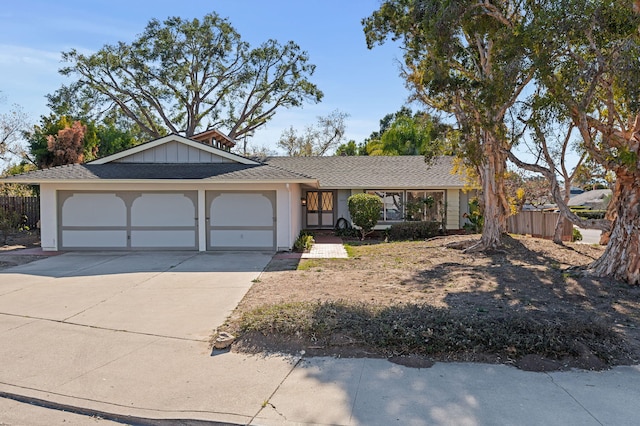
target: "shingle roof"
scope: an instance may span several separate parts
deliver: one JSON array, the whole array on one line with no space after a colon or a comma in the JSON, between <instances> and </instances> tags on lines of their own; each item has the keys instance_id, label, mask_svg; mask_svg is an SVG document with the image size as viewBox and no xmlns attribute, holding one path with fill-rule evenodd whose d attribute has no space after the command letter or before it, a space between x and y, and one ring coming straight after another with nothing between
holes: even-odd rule
<instances>
[{"instance_id":1,"label":"shingle roof","mask_svg":"<svg viewBox=\"0 0 640 426\"><path fill-rule=\"evenodd\" d=\"M266 164L317 178L321 188L331 188L335 189L346 188L378 189L407 188L423 189L449 187L464 187L464 181L462 176L452 173L453 165L453 157L440 157L435 159L430 163L425 163L424 156L337 156L333 157L270 157L263 160Z\"/></svg>"},{"instance_id":2,"label":"shingle roof","mask_svg":"<svg viewBox=\"0 0 640 426\"><path fill-rule=\"evenodd\" d=\"M585 206L601 204L604 202L604 199L612 194L612 191L609 189L601 189L597 190L593 190L584 192L575 196L571 197L568 203L569 206Z\"/></svg>"},{"instance_id":3,"label":"shingle roof","mask_svg":"<svg viewBox=\"0 0 640 426\"><path fill-rule=\"evenodd\" d=\"M60 181L125 180L200 180L226 182L237 181L287 181L291 182L318 181L321 188L334 189L360 188L365 189L389 189L412 188L418 189L441 188L462 188L465 182L460 175L452 174L452 157L440 157L427 164L422 156L348 156L344 157L271 157L264 159L262 164L252 165L233 163L133 163L79 164L60 166L5 178L4 182L33 183Z\"/></svg>"},{"instance_id":4,"label":"shingle roof","mask_svg":"<svg viewBox=\"0 0 640 426\"><path fill-rule=\"evenodd\" d=\"M249 181L257 180L270 181L292 181L311 180L311 178L302 174L263 164L249 165L231 163L181 164L116 163L115 163L105 164L77 164L61 166L31 172L7 178L13 182L20 182L31 183L45 181L80 180L178 180Z\"/></svg>"}]
</instances>

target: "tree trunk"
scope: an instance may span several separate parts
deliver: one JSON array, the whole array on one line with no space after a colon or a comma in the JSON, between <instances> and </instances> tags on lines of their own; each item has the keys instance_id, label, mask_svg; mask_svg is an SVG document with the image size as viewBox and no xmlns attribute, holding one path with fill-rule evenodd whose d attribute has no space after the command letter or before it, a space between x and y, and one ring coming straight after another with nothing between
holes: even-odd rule
<instances>
[{"instance_id":1,"label":"tree trunk","mask_svg":"<svg viewBox=\"0 0 640 426\"><path fill-rule=\"evenodd\" d=\"M562 236L564 227L564 223L565 217L561 214L559 214L558 217L555 227L553 238L553 242L556 244L563 245L564 243L562 239Z\"/></svg>"},{"instance_id":2,"label":"tree trunk","mask_svg":"<svg viewBox=\"0 0 640 426\"><path fill-rule=\"evenodd\" d=\"M506 156L496 136L490 133L485 131L483 148L484 154L484 160L480 168L479 173L482 189L484 224L480 243L481 249L496 249L502 245L502 236L506 231L506 222L510 212L509 206L506 196L506 189L504 183L504 176L506 169Z\"/></svg>"},{"instance_id":3,"label":"tree trunk","mask_svg":"<svg viewBox=\"0 0 640 426\"><path fill-rule=\"evenodd\" d=\"M553 242L556 244L563 245L562 236L564 228L565 216L559 213L558 218L554 231ZM566 206L570 200L570 190L571 186L570 181L565 181L565 189L563 201ZM557 180L551 183L553 184L557 184Z\"/></svg>"},{"instance_id":4,"label":"tree trunk","mask_svg":"<svg viewBox=\"0 0 640 426\"><path fill-rule=\"evenodd\" d=\"M640 179L640 171L623 173L618 173L615 187L611 202L616 202L615 218L611 230L607 247L602 256L591 264L591 268L595 275L611 277L616 279L623 280L632 285L640 285L640 187L637 183Z\"/></svg>"}]
</instances>

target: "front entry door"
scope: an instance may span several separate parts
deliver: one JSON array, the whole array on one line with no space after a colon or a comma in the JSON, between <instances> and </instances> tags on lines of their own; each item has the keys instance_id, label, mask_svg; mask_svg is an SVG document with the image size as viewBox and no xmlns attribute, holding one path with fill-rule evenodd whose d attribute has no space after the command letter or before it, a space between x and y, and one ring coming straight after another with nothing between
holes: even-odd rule
<instances>
[{"instance_id":1,"label":"front entry door","mask_svg":"<svg viewBox=\"0 0 640 426\"><path fill-rule=\"evenodd\" d=\"M308 191L306 195L307 217L307 227L312 228L333 228L335 223L334 220L334 193L331 191Z\"/></svg>"}]
</instances>

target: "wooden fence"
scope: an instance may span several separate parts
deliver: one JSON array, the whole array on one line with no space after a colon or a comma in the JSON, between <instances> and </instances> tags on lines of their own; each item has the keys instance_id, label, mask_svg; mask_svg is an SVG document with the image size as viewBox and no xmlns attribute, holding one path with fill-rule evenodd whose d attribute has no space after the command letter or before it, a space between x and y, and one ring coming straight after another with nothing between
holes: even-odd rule
<instances>
[{"instance_id":1,"label":"wooden fence","mask_svg":"<svg viewBox=\"0 0 640 426\"><path fill-rule=\"evenodd\" d=\"M524 211L508 218L507 225L507 229L509 233L528 235L539 238L552 239L554 234L557 221L561 213L537 211ZM562 241L572 241L573 225L566 217L563 224Z\"/></svg>"},{"instance_id":2,"label":"wooden fence","mask_svg":"<svg viewBox=\"0 0 640 426\"><path fill-rule=\"evenodd\" d=\"M7 213L16 212L22 217L22 221L21 225L29 228L30 229L36 229L38 222L40 219L40 212L39 197L24 197L0 196L0 210L1 210Z\"/></svg>"}]
</instances>

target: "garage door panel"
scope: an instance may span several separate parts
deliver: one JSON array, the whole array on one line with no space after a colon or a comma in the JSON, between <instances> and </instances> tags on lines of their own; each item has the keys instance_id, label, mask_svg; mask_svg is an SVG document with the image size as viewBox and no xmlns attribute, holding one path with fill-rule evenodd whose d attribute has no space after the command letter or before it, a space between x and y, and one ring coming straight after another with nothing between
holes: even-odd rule
<instances>
[{"instance_id":1,"label":"garage door panel","mask_svg":"<svg viewBox=\"0 0 640 426\"><path fill-rule=\"evenodd\" d=\"M248 193L250 194L224 193L214 199L211 205L210 216L215 226L272 226L273 222L273 209L271 201L262 194Z\"/></svg>"},{"instance_id":2,"label":"garage door panel","mask_svg":"<svg viewBox=\"0 0 640 426\"><path fill-rule=\"evenodd\" d=\"M275 249L276 227L275 191L267 191L259 192L255 191L225 192L208 191L206 195L208 219L207 246L211 250L232 249L251 249L270 250Z\"/></svg>"},{"instance_id":3,"label":"garage door panel","mask_svg":"<svg viewBox=\"0 0 640 426\"><path fill-rule=\"evenodd\" d=\"M217 230L215 229L210 232L210 240L214 242L216 247L233 248L258 248L271 249L273 246L273 230Z\"/></svg>"},{"instance_id":4,"label":"garage door panel","mask_svg":"<svg viewBox=\"0 0 640 426\"><path fill-rule=\"evenodd\" d=\"M61 210L62 226L126 226L126 203L114 193L105 193L101 194L91 193L74 194L68 198L64 199Z\"/></svg>"},{"instance_id":5,"label":"garage door panel","mask_svg":"<svg viewBox=\"0 0 640 426\"><path fill-rule=\"evenodd\" d=\"M124 230L120 231L114 230L62 230L62 239L65 248L127 248L127 232Z\"/></svg>"},{"instance_id":6,"label":"garage door panel","mask_svg":"<svg viewBox=\"0 0 640 426\"><path fill-rule=\"evenodd\" d=\"M131 209L131 226L193 226L195 222L196 212L194 202L189 198L183 194L169 194L165 193L155 194L143 193L140 197L136 198L133 202Z\"/></svg>"},{"instance_id":7,"label":"garage door panel","mask_svg":"<svg viewBox=\"0 0 640 426\"><path fill-rule=\"evenodd\" d=\"M196 240L194 232L191 230L135 230L131 232L131 248L151 248L155 247L164 248L193 248L196 244Z\"/></svg>"}]
</instances>

